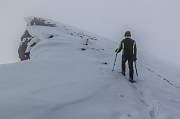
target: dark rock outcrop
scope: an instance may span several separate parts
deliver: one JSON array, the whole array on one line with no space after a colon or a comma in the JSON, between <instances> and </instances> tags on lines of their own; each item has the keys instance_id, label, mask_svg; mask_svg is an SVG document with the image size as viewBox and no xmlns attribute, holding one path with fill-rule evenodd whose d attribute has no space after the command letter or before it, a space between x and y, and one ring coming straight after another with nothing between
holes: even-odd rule
<instances>
[{"instance_id":1,"label":"dark rock outcrop","mask_svg":"<svg viewBox=\"0 0 180 119\"><path fill-rule=\"evenodd\" d=\"M19 46L18 51L19 57L21 61L26 60L30 57L26 55L28 54L29 56L29 51L27 54L26 51L28 45L28 41L29 43L34 36L31 36L31 35L27 29L25 29L25 31L21 37L21 42ZM56 27L56 24L54 24L41 18L33 17L32 16L30 21L28 21L27 26L43 26ZM49 37L51 38L54 36L52 35Z\"/></svg>"}]
</instances>

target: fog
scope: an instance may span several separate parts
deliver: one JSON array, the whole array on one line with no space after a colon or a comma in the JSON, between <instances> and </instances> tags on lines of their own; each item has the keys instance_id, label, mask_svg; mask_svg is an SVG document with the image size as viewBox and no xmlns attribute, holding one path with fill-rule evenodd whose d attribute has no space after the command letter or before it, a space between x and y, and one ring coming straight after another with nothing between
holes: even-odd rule
<instances>
[{"instance_id":1,"label":"fog","mask_svg":"<svg viewBox=\"0 0 180 119\"><path fill-rule=\"evenodd\" d=\"M119 42L123 39L124 33L126 30L130 30L132 34L132 38L137 42L138 49L139 49L158 57L163 60L166 60L170 63L180 66L180 63L176 62L180 60L180 42L179 38L180 30L180 10L179 6L180 4L179 0L135 0L137 1L129 0L11 0L0 0L0 56L1 54L0 64L9 63L19 61L17 51L21 36L24 31L26 24L23 18L27 16L36 16L50 19L78 27L100 35L105 37L111 40Z\"/></svg>"}]
</instances>

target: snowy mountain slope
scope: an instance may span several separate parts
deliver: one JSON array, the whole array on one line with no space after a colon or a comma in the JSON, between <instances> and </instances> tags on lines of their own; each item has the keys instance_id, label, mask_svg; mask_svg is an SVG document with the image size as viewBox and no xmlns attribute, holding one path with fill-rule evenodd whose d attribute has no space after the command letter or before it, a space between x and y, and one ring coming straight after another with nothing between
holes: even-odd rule
<instances>
[{"instance_id":1,"label":"snowy mountain slope","mask_svg":"<svg viewBox=\"0 0 180 119\"><path fill-rule=\"evenodd\" d=\"M114 51L118 45L118 44L99 36L71 26L59 23L56 27L40 26L26 26L32 36L36 35L41 41L33 47L30 54L31 60L4 65L0 65L0 86L1 92L0 105L0 119L73 119L136 119L179 119L180 97L180 92L179 69L173 72L174 75L171 75L172 67L165 69L168 65L166 65L145 53L139 50L138 53L138 60L137 64L139 76L135 76L136 83L132 84L127 81L128 76L124 77L120 75L121 58L121 54L118 55L114 73L112 71L115 55ZM49 35L54 35L54 37L49 39ZM128 69L126 73L128 74Z\"/></svg>"}]
</instances>

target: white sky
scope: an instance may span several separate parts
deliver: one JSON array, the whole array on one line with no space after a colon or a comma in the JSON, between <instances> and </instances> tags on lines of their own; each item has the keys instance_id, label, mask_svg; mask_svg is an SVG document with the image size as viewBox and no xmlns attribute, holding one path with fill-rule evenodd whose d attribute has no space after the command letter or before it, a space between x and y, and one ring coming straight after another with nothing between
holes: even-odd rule
<instances>
[{"instance_id":1,"label":"white sky","mask_svg":"<svg viewBox=\"0 0 180 119\"><path fill-rule=\"evenodd\" d=\"M26 24L23 18L27 16L36 16L51 19L55 21L64 23L78 27L100 35L108 38L112 40L120 42L122 39L125 31L129 29L132 33L132 38L137 41L138 48L147 52L151 53L164 59L180 65L179 60L180 62L180 40L178 35L180 34L180 4L179 0L124 0L0 0L0 54L1 58L0 60L0 64L18 61L18 56L17 51L21 36L24 31Z\"/></svg>"}]
</instances>

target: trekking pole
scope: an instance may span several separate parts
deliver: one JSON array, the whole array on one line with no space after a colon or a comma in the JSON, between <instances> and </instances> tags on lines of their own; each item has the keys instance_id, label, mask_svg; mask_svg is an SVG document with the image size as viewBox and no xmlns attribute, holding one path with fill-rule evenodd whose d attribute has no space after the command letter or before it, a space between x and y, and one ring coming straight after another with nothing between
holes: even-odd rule
<instances>
[{"instance_id":1,"label":"trekking pole","mask_svg":"<svg viewBox=\"0 0 180 119\"><path fill-rule=\"evenodd\" d=\"M117 56L118 53L116 53L115 59L113 67L113 70L111 71L114 71L114 68Z\"/></svg>"},{"instance_id":2,"label":"trekking pole","mask_svg":"<svg viewBox=\"0 0 180 119\"><path fill-rule=\"evenodd\" d=\"M137 77L138 75L136 64L136 61L134 61L136 71Z\"/></svg>"}]
</instances>

